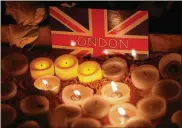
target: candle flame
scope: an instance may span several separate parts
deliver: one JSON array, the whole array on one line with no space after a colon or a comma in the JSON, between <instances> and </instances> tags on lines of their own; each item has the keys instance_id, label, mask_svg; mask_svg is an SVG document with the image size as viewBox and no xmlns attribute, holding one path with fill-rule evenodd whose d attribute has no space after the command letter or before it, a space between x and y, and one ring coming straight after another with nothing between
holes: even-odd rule
<instances>
[{"instance_id":1,"label":"candle flame","mask_svg":"<svg viewBox=\"0 0 182 128\"><path fill-rule=\"evenodd\" d=\"M76 42L72 40L71 41L71 46L76 46Z\"/></svg>"},{"instance_id":2,"label":"candle flame","mask_svg":"<svg viewBox=\"0 0 182 128\"><path fill-rule=\"evenodd\" d=\"M76 96L80 96L80 91L76 90L73 91L73 92Z\"/></svg>"},{"instance_id":3,"label":"candle flame","mask_svg":"<svg viewBox=\"0 0 182 128\"><path fill-rule=\"evenodd\" d=\"M131 53L134 58L136 57L136 50L132 49Z\"/></svg>"},{"instance_id":4,"label":"candle flame","mask_svg":"<svg viewBox=\"0 0 182 128\"><path fill-rule=\"evenodd\" d=\"M121 107L118 108L118 113L123 116L126 115L126 111Z\"/></svg>"},{"instance_id":5,"label":"candle flame","mask_svg":"<svg viewBox=\"0 0 182 128\"><path fill-rule=\"evenodd\" d=\"M103 52L104 54L108 54L108 50L105 49Z\"/></svg>"},{"instance_id":6,"label":"candle flame","mask_svg":"<svg viewBox=\"0 0 182 128\"><path fill-rule=\"evenodd\" d=\"M118 88L117 90L117 84L113 81L112 80L111 85L113 92L117 92Z\"/></svg>"},{"instance_id":7,"label":"candle flame","mask_svg":"<svg viewBox=\"0 0 182 128\"><path fill-rule=\"evenodd\" d=\"M42 83L45 85L49 84L48 83L48 81L44 80L42 80Z\"/></svg>"}]
</instances>

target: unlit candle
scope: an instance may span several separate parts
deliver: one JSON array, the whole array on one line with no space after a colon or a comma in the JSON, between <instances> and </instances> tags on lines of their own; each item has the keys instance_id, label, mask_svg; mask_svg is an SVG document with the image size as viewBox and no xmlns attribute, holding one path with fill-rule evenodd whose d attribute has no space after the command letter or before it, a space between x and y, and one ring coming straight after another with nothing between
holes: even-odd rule
<instances>
[{"instance_id":1,"label":"unlit candle","mask_svg":"<svg viewBox=\"0 0 182 128\"><path fill-rule=\"evenodd\" d=\"M140 100L137 104L137 114L138 116L142 116L150 120L154 120L160 118L165 115L166 111L166 102L164 98L157 96L150 96L145 98L144 98Z\"/></svg>"},{"instance_id":2,"label":"unlit candle","mask_svg":"<svg viewBox=\"0 0 182 128\"><path fill-rule=\"evenodd\" d=\"M107 60L103 63L101 67L102 67L103 76L110 80L115 81L120 81L124 79L128 73L128 71L127 62L123 59L118 57L115 57L111 58Z\"/></svg>"},{"instance_id":3,"label":"unlit candle","mask_svg":"<svg viewBox=\"0 0 182 128\"><path fill-rule=\"evenodd\" d=\"M151 87L155 84L156 84L159 79L159 73L157 68L151 65L142 65L140 66L135 68L131 75L131 79L134 86L139 89L144 90L151 89Z\"/></svg>"}]
</instances>

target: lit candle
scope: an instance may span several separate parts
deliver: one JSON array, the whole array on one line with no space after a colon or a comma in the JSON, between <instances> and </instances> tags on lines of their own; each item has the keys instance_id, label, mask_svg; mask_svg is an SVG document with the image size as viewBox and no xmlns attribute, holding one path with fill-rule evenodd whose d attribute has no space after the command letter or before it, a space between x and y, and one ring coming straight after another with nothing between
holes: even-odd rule
<instances>
[{"instance_id":1,"label":"lit candle","mask_svg":"<svg viewBox=\"0 0 182 128\"><path fill-rule=\"evenodd\" d=\"M109 51L106 49L104 49L103 52L106 56L107 55L109 54Z\"/></svg>"},{"instance_id":2,"label":"lit candle","mask_svg":"<svg viewBox=\"0 0 182 128\"><path fill-rule=\"evenodd\" d=\"M68 80L73 79L77 77L78 63L78 61L76 57L72 55L68 54L69 55L65 55L59 56L60 57L56 58L55 63L55 74L62 80Z\"/></svg>"},{"instance_id":3,"label":"lit candle","mask_svg":"<svg viewBox=\"0 0 182 128\"><path fill-rule=\"evenodd\" d=\"M123 83L117 82L112 81L112 82L103 86L101 90L101 94L105 100L106 100L111 104L123 103L129 101L130 97L130 89L127 85Z\"/></svg>"},{"instance_id":4,"label":"lit candle","mask_svg":"<svg viewBox=\"0 0 182 128\"><path fill-rule=\"evenodd\" d=\"M73 85L69 85L64 88L62 92L62 99L64 103L69 104L82 105L84 100L89 97L92 96L94 92L93 91L91 88L83 86L84 85L75 84L71 84Z\"/></svg>"},{"instance_id":5,"label":"lit candle","mask_svg":"<svg viewBox=\"0 0 182 128\"><path fill-rule=\"evenodd\" d=\"M121 125L124 125L127 119L126 112L122 107L119 107L118 109L118 113L122 116L119 118L120 120Z\"/></svg>"},{"instance_id":6,"label":"lit candle","mask_svg":"<svg viewBox=\"0 0 182 128\"><path fill-rule=\"evenodd\" d=\"M178 128L182 128L182 110L179 110L174 113L173 114L171 119L172 123L176 124L180 127Z\"/></svg>"},{"instance_id":7,"label":"lit candle","mask_svg":"<svg viewBox=\"0 0 182 128\"><path fill-rule=\"evenodd\" d=\"M60 79L58 77L54 76L45 76L38 78L34 83L35 88L36 88L41 92L46 95L53 95L59 93L61 87L60 83Z\"/></svg>"},{"instance_id":8,"label":"lit candle","mask_svg":"<svg viewBox=\"0 0 182 128\"><path fill-rule=\"evenodd\" d=\"M136 69L132 72L131 77L132 82L135 87L142 90L146 90L151 89L152 86L156 84L159 79L159 74L158 69L151 65L141 65L141 66L134 68Z\"/></svg>"},{"instance_id":9,"label":"lit candle","mask_svg":"<svg viewBox=\"0 0 182 128\"><path fill-rule=\"evenodd\" d=\"M111 58L107 60L103 63L101 67L102 67L103 76L110 80L116 81L120 81L124 79L128 73L127 62L123 59L118 57L114 57L112 58Z\"/></svg>"},{"instance_id":10,"label":"lit candle","mask_svg":"<svg viewBox=\"0 0 182 128\"><path fill-rule=\"evenodd\" d=\"M48 75L54 75L54 65L52 60L51 59L42 57L43 58L38 58L33 60L30 65L30 72L33 80L38 79L40 77Z\"/></svg>"},{"instance_id":11,"label":"lit candle","mask_svg":"<svg viewBox=\"0 0 182 128\"><path fill-rule=\"evenodd\" d=\"M132 55L134 60L136 60L137 57L136 50L132 49L131 51L131 55Z\"/></svg>"},{"instance_id":12,"label":"lit candle","mask_svg":"<svg viewBox=\"0 0 182 128\"><path fill-rule=\"evenodd\" d=\"M69 126L73 121L78 120L81 116L82 115L81 112L81 108L79 106L64 104L57 106L55 110L54 111L50 113L49 119L51 127L52 128L65 128L69 127Z\"/></svg>"},{"instance_id":13,"label":"lit candle","mask_svg":"<svg viewBox=\"0 0 182 128\"><path fill-rule=\"evenodd\" d=\"M83 118L79 119L74 122L73 123L71 128L97 128L101 127L101 123L97 120L90 118Z\"/></svg>"},{"instance_id":14,"label":"lit candle","mask_svg":"<svg viewBox=\"0 0 182 128\"><path fill-rule=\"evenodd\" d=\"M20 108L21 110L25 115L36 116L40 115L45 114L48 112L49 108L49 101L46 97L37 95L30 95L32 96L25 97L20 103Z\"/></svg>"},{"instance_id":15,"label":"lit candle","mask_svg":"<svg viewBox=\"0 0 182 128\"><path fill-rule=\"evenodd\" d=\"M73 91L74 95L71 96L71 98L73 101L77 101L81 99L80 92L81 91L75 90Z\"/></svg>"},{"instance_id":16,"label":"lit candle","mask_svg":"<svg viewBox=\"0 0 182 128\"><path fill-rule=\"evenodd\" d=\"M70 45L72 46L76 46L76 42L72 40L71 41Z\"/></svg>"},{"instance_id":17,"label":"lit candle","mask_svg":"<svg viewBox=\"0 0 182 128\"><path fill-rule=\"evenodd\" d=\"M100 66L97 62L93 61L87 61L79 65L78 72L78 77L80 82L85 83L94 82L94 81L102 79L102 72Z\"/></svg>"},{"instance_id":18,"label":"lit candle","mask_svg":"<svg viewBox=\"0 0 182 128\"><path fill-rule=\"evenodd\" d=\"M129 119L128 120L125 125L124 128L154 128L154 127L151 121L148 120L142 117L140 117L134 116L136 117L132 117Z\"/></svg>"},{"instance_id":19,"label":"lit candle","mask_svg":"<svg viewBox=\"0 0 182 128\"><path fill-rule=\"evenodd\" d=\"M40 128L39 124L35 121L31 120L27 120L29 121L25 121L18 126L17 128Z\"/></svg>"},{"instance_id":20,"label":"lit candle","mask_svg":"<svg viewBox=\"0 0 182 128\"><path fill-rule=\"evenodd\" d=\"M165 115L166 111L166 102L164 98L157 96L150 96L145 98L144 98L140 100L137 104L137 109L138 107L137 114L138 116L142 116L150 120L154 120L160 118Z\"/></svg>"},{"instance_id":21,"label":"lit candle","mask_svg":"<svg viewBox=\"0 0 182 128\"><path fill-rule=\"evenodd\" d=\"M108 115L109 121L112 125L119 126L124 126L127 121L130 117L136 116L136 109L137 111L136 107L131 104L127 103L123 103L125 104L119 104L112 106L112 108L110 110Z\"/></svg>"},{"instance_id":22,"label":"lit candle","mask_svg":"<svg viewBox=\"0 0 182 128\"><path fill-rule=\"evenodd\" d=\"M12 82L2 82L1 85L1 99L3 102L11 99L15 97L17 92L17 86Z\"/></svg>"},{"instance_id":23,"label":"lit candle","mask_svg":"<svg viewBox=\"0 0 182 128\"><path fill-rule=\"evenodd\" d=\"M17 76L22 75L26 73L28 69L28 58L24 55L20 53L13 53L3 58L2 63L2 70L6 73L13 76Z\"/></svg>"},{"instance_id":24,"label":"lit candle","mask_svg":"<svg viewBox=\"0 0 182 128\"><path fill-rule=\"evenodd\" d=\"M85 101L84 99L83 107L83 111L86 116L92 117L98 119L104 118L108 113L110 106L110 105L107 101L102 98L102 96L97 95L93 95L95 96L92 96L88 98Z\"/></svg>"},{"instance_id":25,"label":"lit candle","mask_svg":"<svg viewBox=\"0 0 182 128\"><path fill-rule=\"evenodd\" d=\"M155 86L153 86L152 90L152 94L155 95L161 96L162 97L169 103L174 102L178 100L179 100L179 99L181 95L181 85L176 81L169 79L164 79L166 80L162 80L158 82Z\"/></svg>"},{"instance_id":26,"label":"lit candle","mask_svg":"<svg viewBox=\"0 0 182 128\"><path fill-rule=\"evenodd\" d=\"M14 123L15 120L17 116L17 112L16 112L15 108L14 108L11 106L7 104L1 104L1 116L4 118L1 118L2 123L1 121L2 124L0 125L4 128L5 127L7 127Z\"/></svg>"}]
</instances>

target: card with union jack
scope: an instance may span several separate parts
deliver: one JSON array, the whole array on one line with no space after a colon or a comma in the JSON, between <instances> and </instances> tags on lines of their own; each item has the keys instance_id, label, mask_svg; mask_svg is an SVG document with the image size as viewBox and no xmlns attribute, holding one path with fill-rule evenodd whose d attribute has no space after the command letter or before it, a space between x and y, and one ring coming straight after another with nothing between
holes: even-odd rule
<instances>
[{"instance_id":1,"label":"card with union jack","mask_svg":"<svg viewBox=\"0 0 182 128\"><path fill-rule=\"evenodd\" d=\"M89 9L77 8L55 7L49 7L50 17L51 29L52 43L52 47L54 48L67 49L71 50L70 54L74 54L77 56L84 56L90 54L96 57L102 56L106 54L130 54L134 50L137 54L148 55L149 50L148 49L148 11L140 11L142 10L134 11L111 10L103 9Z\"/></svg>"}]
</instances>

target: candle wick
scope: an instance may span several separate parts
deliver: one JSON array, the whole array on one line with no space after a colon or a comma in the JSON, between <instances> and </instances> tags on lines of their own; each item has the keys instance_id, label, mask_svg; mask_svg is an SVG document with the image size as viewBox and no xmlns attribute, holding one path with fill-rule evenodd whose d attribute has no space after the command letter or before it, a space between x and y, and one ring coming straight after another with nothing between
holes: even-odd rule
<instances>
[{"instance_id":1,"label":"candle wick","mask_svg":"<svg viewBox=\"0 0 182 128\"><path fill-rule=\"evenodd\" d=\"M98 101L95 101L95 105L99 104L98 103Z\"/></svg>"},{"instance_id":2,"label":"candle wick","mask_svg":"<svg viewBox=\"0 0 182 128\"><path fill-rule=\"evenodd\" d=\"M146 75L147 75L145 71L144 73Z\"/></svg>"},{"instance_id":3,"label":"candle wick","mask_svg":"<svg viewBox=\"0 0 182 128\"><path fill-rule=\"evenodd\" d=\"M118 91L117 89L116 91L115 91L112 93L112 97L117 98L121 97L123 95L119 92Z\"/></svg>"},{"instance_id":4,"label":"candle wick","mask_svg":"<svg viewBox=\"0 0 182 128\"><path fill-rule=\"evenodd\" d=\"M68 111L66 112L68 116L71 116L72 114L72 112Z\"/></svg>"},{"instance_id":5,"label":"candle wick","mask_svg":"<svg viewBox=\"0 0 182 128\"><path fill-rule=\"evenodd\" d=\"M48 89L48 84L45 84L46 89Z\"/></svg>"},{"instance_id":6,"label":"candle wick","mask_svg":"<svg viewBox=\"0 0 182 128\"><path fill-rule=\"evenodd\" d=\"M82 96L78 95L75 94L71 96L71 98L73 101L77 101L81 99L81 97Z\"/></svg>"},{"instance_id":7,"label":"candle wick","mask_svg":"<svg viewBox=\"0 0 182 128\"><path fill-rule=\"evenodd\" d=\"M65 62L66 64L68 63L66 62Z\"/></svg>"},{"instance_id":8,"label":"candle wick","mask_svg":"<svg viewBox=\"0 0 182 128\"><path fill-rule=\"evenodd\" d=\"M45 105L41 104L36 105L40 108L44 108L44 106Z\"/></svg>"},{"instance_id":9,"label":"candle wick","mask_svg":"<svg viewBox=\"0 0 182 128\"><path fill-rule=\"evenodd\" d=\"M90 71L90 69L87 70Z\"/></svg>"},{"instance_id":10,"label":"candle wick","mask_svg":"<svg viewBox=\"0 0 182 128\"><path fill-rule=\"evenodd\" d=\"M42 63L41 66L42 68Z\"/></svg>"}]
</instances>

